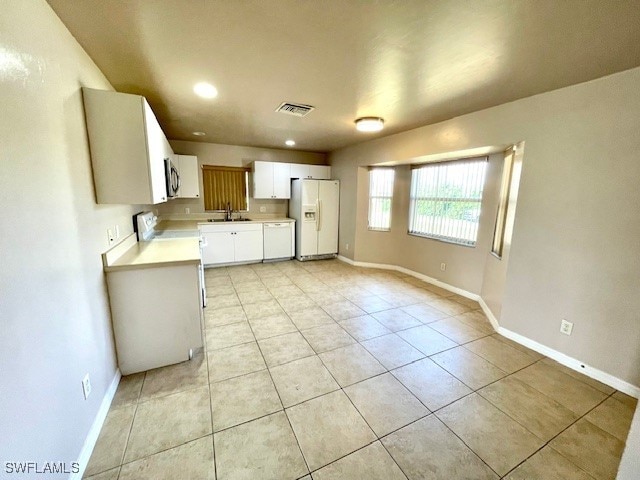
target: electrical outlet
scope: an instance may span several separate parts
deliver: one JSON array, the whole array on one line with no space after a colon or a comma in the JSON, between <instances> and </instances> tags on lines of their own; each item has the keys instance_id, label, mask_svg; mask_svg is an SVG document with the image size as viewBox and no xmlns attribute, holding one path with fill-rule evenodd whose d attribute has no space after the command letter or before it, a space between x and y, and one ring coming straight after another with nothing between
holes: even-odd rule
<instances>
[{"instance_id":1,"label":"electrical outlet","mask_svg":"<svg viewBox=\"0 0 640 480\"><path fill-rule=\"evenodd\" d=\"M560 332L566 335L571 335L573 327L573 323L568 321L564 319L562 319L561 323Z\"/></svg>"},{"instance_id":2,"label":"electrical outlet","mask_svg":"<svg viewBox=\"0 0 640 480\"><path fill-rule=\"evenodd\" d=\"M111 245L115 242L115 238L113 234L113 231L111 228L107 229L108 243L110 245Z\"/></svg>"},{"instance_id":3,"label":"electrical outlet","mask_svg":"<svg viewBox=\"0 0 640 480\"><path fill-rule=\"evenodd\" d=\"M119 225L116 225L115 228L115 236L116 240L120 238L120 232Z\"/></svg>"},{"instance_id":4,"label":"electrical outlet","mask_svg":"<svg viewBox=\"0 0 640 480\"><path fill-rule=\"evenodd\" d=\"M260 212L261 213L265 213L266 211L266 206L260 206L259 210Z\"/></svg>"},{"instance_id":5,"label":"electrical outlet","mask_svg":"<svg viewBox=\"0 0 640 480\"><path fill-rule=\"evenodd\" d=\"M185 212L186 214L190 214L190 209L189 207L185 207Z\"/></svg>"},{"instance_id":6,"label":"electrical outlet","mask_svg":"<svg viewBox=\"0 0 640 480\"><path fill-rule=\"evenodd\" d=\"M87 373L84 377L82 381L82 387L85 401L86 400L87 400L91 392L91 384L89 374Z\"/></svg>"},{"instance_id":7,"label":"electrical outlet","mask_svg":"<svg viewBox=\"0 0 640 480\"><path fill-rule=\"evenodd\" d=\"M347 243L346 246L346 250L349 251L349 243Z\"/></svg>"},{"instance_id":8,"label":"electrical outlet","mask_svg":"<svg viewBox=\"0 0 640 480\"><path fill-rule=\"evenodd\" d=\"M441 271L446 271L446 263L441 263L440 268Z\"/></svg>"}]
</instances>

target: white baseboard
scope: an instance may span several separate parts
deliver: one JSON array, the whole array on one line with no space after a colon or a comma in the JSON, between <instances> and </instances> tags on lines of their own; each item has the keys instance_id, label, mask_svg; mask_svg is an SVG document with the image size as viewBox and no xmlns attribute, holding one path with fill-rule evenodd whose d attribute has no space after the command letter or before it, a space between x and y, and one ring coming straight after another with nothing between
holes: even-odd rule
<instances>
[{"instance_id":1,"label":"white baseboard","mask_svg":"<svg viewBox=\"0 0 640 480\"><path fill-rule=\"evenodd\" d=\"M463 290L422 274L399 266L355 261L339 255L337 259L354 266L398 271L410 275L426 282L473 300L477 300L494 329L497 333L556 361L561 364L631 396L640 399L640 387L636 386L567 355L500 326L499 322L484 300L479 295Z\"/></svg>"},{"instance_id":2,"label":"white baseboard","mask_svg":"<svg viewBox=\"0 0 640 480\"><path fill-rule=\"evenodd\" d=\"M495 331L498 332L500 327L497 319L484 300L484 299L480 298L479 303L483 311L490 322Z\"/></svg>"},{"instance_id":3,"label":"white baseboard","mask_svg":"<svg viewBox=\"0 0 640 480\"><path fill-rule=\"evenodd\" d=\"M480 299L479 295L448 284L439 280L403 267L389 264L382 264L365 262L355 261L343 256L338 255L338 259L353 266L368 268L373 268L396 271L409 275L449 291L473 300L477 301Z\"/></svg>"},{"instance_id":4,"label":"white baseboard","mask_svg":"<svg viewBox=\"0 0 640 480\"><path fill-rule=\"evenodd\" d=\"M69 480L81 480L83 476L96 443L114 397L121 378L121 371L117 369L111 383L106 391L93 423L85 440L84 444L77 461L78 461L80 469L78 473L70 475Z\"/></svg>"},{"instance_id":5,"label":"white baseboard","mask_svg":"<svg viewBox=\"0 0 640 480\"><path fill-rule=\"evenodd\" d=\"M567 355L537 342L531 339L503 327L499 327L497 331L499 334L535 351L550 358L563 365L631 396L636 398L640 398L640 388L612 375L598 369Z\"/></svg>"},{"instance_id":6,"label":"white baseboard","mask_svg":"<svg viewBox=\"0 0 640 480\"><path fill-rule=\"evenodd\" d=\"M355 266L355 261L347 257L346 257L339 254L337 255L337 259L353 266Z\"/></svg>"}]
</instances>

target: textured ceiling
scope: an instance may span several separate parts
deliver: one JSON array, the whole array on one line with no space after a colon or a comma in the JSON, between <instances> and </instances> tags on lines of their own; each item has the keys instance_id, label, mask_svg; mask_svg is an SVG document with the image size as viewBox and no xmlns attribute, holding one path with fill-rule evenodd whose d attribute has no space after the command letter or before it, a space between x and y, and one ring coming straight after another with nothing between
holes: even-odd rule
<instances>
[{"instance_id":1,"label":"textured ceiling","mask_svg":"<svg viewBox=\"0 0 640 480\"><path fill-rule=\"evenodd\" d=\"M282 148L287 137L295 139L299 150L325 151L438 121L557 88L582 82L640 65L640 3L636 0L438 0L318 0L48 0L51 6L118 91L146 95L169 138L186 140ZM386 128L378 134L357 133L352 122L359 116L384 116ZM273 112L283 100L315 105L317 109L301 119ZM193 95L192 86L202 80L217 86L218 98L206 101ZM205 131L206 137L193 137L192 131Z\"/></svg>"}]
</instances>

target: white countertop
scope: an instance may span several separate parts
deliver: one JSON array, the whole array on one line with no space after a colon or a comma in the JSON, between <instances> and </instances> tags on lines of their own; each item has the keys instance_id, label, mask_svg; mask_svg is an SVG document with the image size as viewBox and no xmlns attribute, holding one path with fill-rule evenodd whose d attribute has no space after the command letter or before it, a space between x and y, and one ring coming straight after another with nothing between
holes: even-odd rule
<instances>
[{"instance_id":1,"label":"white countertop","mask_svg":"<svg viewBox=\"0 0 640 480\"><path fill-rule=\"evenodd\" d=\"M136 242L135 233L103 255L103 265L106 272L129 269L154 268L165 266L187 264L199 264L201 260L200 254L199 237L195 235L192 237L164 239L157 239L146 242ZM156 227L156 232L161 233L171 231L198 231L200 225L227 225L234 222L208 222L206 218L199 216L197 218L161 219ZM255 217L249 216L250 221L236 222L240 224L273 223L290 223L295 221L294 219L276 216Z\"/></svg>"},{"instance_id":2,"label":"white countertop","mask_svg":"<svg viewBox=\"0 0 640 480\"><path fill-rule=\"evenodd\" d=\"M199 225L222 225L235 222L224 222L220 221L212 222L202 218L196 219L161 219L158 223L155 228L157 232L174 231L179 231L192 230L197 231ZM259 217L246 216L243 218L250 218L249 222L245 220L236 223L241 224L272 223L290 223L295 222L295 220L287 217Z\"/></svg>"},{"instance_id":3,"label":"white countertop","mask_svg":"<svg viewBox=\"0 0 640 480\"><path fill-rule=\"evenodd\" d=\"M106 253L103 257L104 270L108 272L127 269L152 268L175 265L200 264L200 249L198 237L186 238L154 240L147 242L135 242L135 238L127 243L123 242L123 246L118 246L123 253L114 255L115 259L111 260Z\"/></svg>"}]
</instances>

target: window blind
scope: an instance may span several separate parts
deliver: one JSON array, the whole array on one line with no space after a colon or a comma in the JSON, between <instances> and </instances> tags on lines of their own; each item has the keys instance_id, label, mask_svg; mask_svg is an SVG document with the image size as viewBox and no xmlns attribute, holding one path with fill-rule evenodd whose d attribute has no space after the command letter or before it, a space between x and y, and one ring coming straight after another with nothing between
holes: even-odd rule
<instances>
[{"instance_id":1,"label":"window blind","mask_svg":"<svg viewBox=\"0 0 640 480\"><path fill-rule=\"evenodd\" d=\"M478 159L462 160L417 166L412 169L410 204L409 233L474 247L477 239L487 161L487 157Z\"/></svg>"},{"instance_id":2,"label":"window blind","mask_svg":"<svg viewBox=\"0 0 640 480\"><path fill-rule=\"evenodd\" d=\"M391 210L393 193L394 177L395 173L394 169L388 168L371 168L369 172L369 207L368 226L370 230L379 230L386 231L390 230L391 218Z\"/></svg>"},{"instance_id":3,"label":"window blind","mask_svg":"<svg viewBox=\"0 0 640 480\"><path fill-rule=\"evenodd\" d=\"M248 170L244 168L203 165L203 176L204 198L205 210L225 210L228 202L233 210L247 210L248 205L247 200L247 180Z\"/></svg>"}]
</instances>

